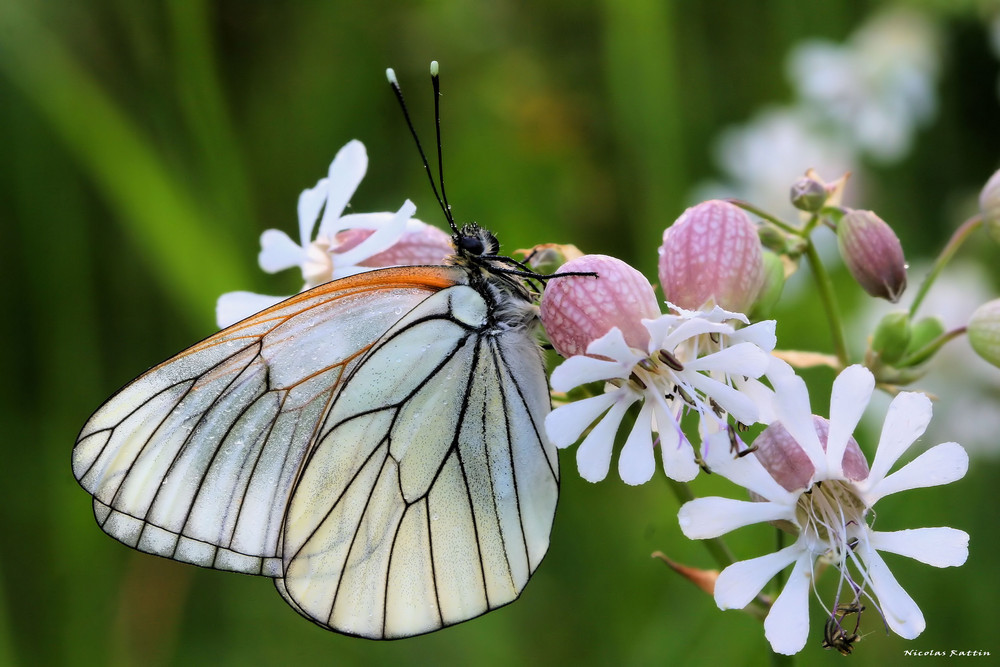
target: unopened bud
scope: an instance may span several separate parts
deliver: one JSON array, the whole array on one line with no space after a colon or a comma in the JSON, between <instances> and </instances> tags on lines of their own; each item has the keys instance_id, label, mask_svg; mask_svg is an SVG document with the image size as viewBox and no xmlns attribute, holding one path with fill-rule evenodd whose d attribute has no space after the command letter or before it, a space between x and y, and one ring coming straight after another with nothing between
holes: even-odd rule
<instances>
[{"instance_id":1,"label":"unopened bud","mask_svg":"<svg viewBox=\"0 0 1000 667\"><path fill-rule=\"evenodd\" d=\"M919 365L926 361L938 351L945 341L942 337L945 332L945 327L943 321L935 316L920 319L910 327L910 339L904 357L905 365L910 367Z\"/></svg>"},{"instance_id":2,"label":"unopened bud","mask_svg":"<svg viewBox=\"0 0 1000 667\"><path fill-rule=\"evenodd\" d=\"M649 344L649 332L642 324L642 319L654 319L660 316L659 305L652 286L642 274L621 260L603 255L585 255L560 266L558 273L591 272L598 276L567 276L550 279L544 291L540 309L540 316L550 341L558 353L565 357L584 354L590 343L604 335L614 327L619 328L629 346L646 352Z\"/></svg>"},{"instance_id":3,"label":"unopened bud","mask_svg":"<svg viewBox=\"0 0 1000 667\"><path fill-rule=\"evenodd\" d=\"M986 303L977 308L972 315L967 326L967 333L970 344L977 354L992 365L1000 367L1000 298Z\"/></svg>"},{"instance_id":4,"label":"unopened bud","mask_svg":"<svg viewBox=\"0 0 1000 667\"><path fill-rule=\"evenodd\" d=\"M778 253L784 253L788 245L788 234L769 223L764 223L757 227L758 234L762 247Z\"/></svg>"},{"instance_id":5,"label":"unopened bud","mask_svg":"<svg viewBox=\"0 0 1000 667\"><path fill-rule=\"evenodd\" d=\"M553 273L568 261L582 257L583 253L573 244L563 244L548 243L537 245L530 249L520 249L515 251L515 255L523 255L527 258L523 261L534 271L543 274Z\"/></svg>"},{"instance_id":6,"label":"unopened bud","mask_svg":"<svg viewBox=\"0 0 1000 667\"><path fill-rule=\"evenodd\" d=\"M754 225L744 211L732 204L719 200L710 200L687 209L675 223L664 232L659 261L659 278L667 300L677 306L691 310L700 310L710 303L727 310L742 313L747 312L756 300L764 280L761 244Z\"/></svg>"},{"instance_id":7,"label":"unopened bud","mask_svg":"<svg viewBox=\"0 0 1000 667\"><path fill-rule=\"evenodd\" d=\"M789 492L807 487L814 476L815 469L807 453L780 422L774 422L753 441L756 450L753 454L776 482ZM849 479L859 481L867 478L869 472L866 460L854 438L850 437L842 461L844 475ZM829 421L821 417L813 415L813 424L822 447L826 451L829 429Z\"/></svg>"},{"instance_id":8,"label":"unopened bud","mask_svg":"<svg viewBox=\"0 0 1000 667\"><path fill-rule=\"evenodd\" d=\"M819 211L825 204L829 195L825 186L822 182L808 176L805 176L792 185L790 193L791 202L797 209L811 213Z\"/></svg>"},{"instance_id":9,"label":"unopened bud","mask_svg":"<svg viewBox=\"0 0 1000 667\"><path fill-rule=\"evenodd\" d=\"M871 211L852 210L839 221L837 228L838 247L847 267L854 278L869 295L897 302L906 286L906 266L900 241L889 225Z\"/></svg>"},{"instance_id":10,"label":"unopened bud","mask_svg":"<svg viewBox=\"0 0 1000 667\"><path fill-rule=\"evenodd\" d=\"M756 301L752 309L753 320L766 319L781 296L785 282L785 265L783 259L778 255L768 250L764 250L762 254L762 263L764 270L764 280Z\"/></svg>"},{"instance_id":11,"label":"unopened bud","mask_svg":"<svg viewBox=\"0 0 1000 667\"><path fill-rule=\"evenodd\" d=\"M907 350L911 336L909 316L906 311L889 312L881 319L874 332L871 345L872 350L877 353L882 361L888 364L892 364L902 358Z\"/></svg>"},{"instance_id":12,"label":"unopened bud","mask_svg":"<svg viewBox=\"0 0 1000 667\"><path fill-rule=\"evenodd\" d=\"M981 191L979 199L980 212L990 235L996 242L1000 243L1000 169L991 176Z\"/></svg>"}]
</instances>

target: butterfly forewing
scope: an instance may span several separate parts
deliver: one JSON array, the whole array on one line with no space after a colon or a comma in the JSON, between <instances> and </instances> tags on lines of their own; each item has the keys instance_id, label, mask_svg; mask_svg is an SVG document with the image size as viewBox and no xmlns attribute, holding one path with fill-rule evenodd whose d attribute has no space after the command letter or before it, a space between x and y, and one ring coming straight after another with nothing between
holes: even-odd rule
<instances>
[{"instance_id":1,"label":"butterfly forewing","mask_svg":"<svg viewBox=\"0 0 1000 667\"><path fill-rule=\"evenodd\" d=\"M276 576L280 574L278 543L285 509L304 457L315 442L317 429L346 375L380 336L428 295L465 276L459 269L441 268L384 269L380 281L351 278L320 287L286 301L209 338L139 377L110 399L86 422L73 453L73 470L79 481L94 497L95 515L104 530L120 541L144 551L204 566Z\"/></svg>"}]
</instances>

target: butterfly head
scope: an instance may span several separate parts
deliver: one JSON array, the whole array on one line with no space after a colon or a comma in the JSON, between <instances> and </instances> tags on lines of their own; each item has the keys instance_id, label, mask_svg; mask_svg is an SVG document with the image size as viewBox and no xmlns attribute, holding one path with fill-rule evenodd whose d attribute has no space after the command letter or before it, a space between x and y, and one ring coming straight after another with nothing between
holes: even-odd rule
<instances>
[{"instance_id":1,"label":"butterfly head","mask_svg":"<svg viewBox=\"0 0 1000 667\"><path fill-rule=\"evenodd\" d=\"M500 245L495 235L491 232L474 223L467 223L451 237L458 256L464 258L476 258L497 256Z\"/></svg>"}]
</instances>

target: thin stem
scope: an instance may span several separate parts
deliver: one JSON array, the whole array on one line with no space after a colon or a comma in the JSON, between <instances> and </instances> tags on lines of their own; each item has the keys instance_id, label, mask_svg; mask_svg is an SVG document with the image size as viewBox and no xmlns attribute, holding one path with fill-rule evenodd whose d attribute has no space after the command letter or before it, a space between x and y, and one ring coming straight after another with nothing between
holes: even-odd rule
<instances>
[{"instance_id":1,"label":"thin stem","mask_svg":"<svg viewBox=\"0 0 1000 667\"><path fill-rule=\"evenodd\" d=\"M728 546L719 538L711 538L709 539L699 540L705 547L721 569L724 569L736 561ZM695 497L688 484L683 482L678 482L672 479L667 478L668 483L675 496L680 504L693 500Z\"/></svg>"},{"instance_id":2,"label":"thin stem","mask_svg":"<svg viewBox=\"0 0 1000 667\"><path fill-rule=\"evenodd\" d=\"M898 361L896 365L900 368L905 368L919 365L931 357L946 343L962 335L966 334L967 330L967 326L962 326L950 331L942 334L918 350Z\"/></svg>"},{"instance_id":3,"label":"thin stem","mask_svg":"<svg viewBox=\"0 0 1000 667\"><path fill-rule=\"evenodd\" d=\"M787 577L784 570L780 570L774 578L775 584L775 598L784 587ZM785 547L785 532L779 528L775 528L776 535L775 540L775 552L780 551Z\"/></svg>"},{"instance_id":4,"label":"thin stem","mask_svg":"<svg viewBox=\"0 0 1000 667\"><path fill-rule=\"evenodd\" d=\"M831 279L822 262L812 242L808 241L806 248L806 255L815 278L820 298L828 319L836 355L842 368L846 368L849 361L846 341Z\"/></svg>"},{"instance_id":5,"label":"thin stem","mask_svg":"<svg viewBox=\"0 0 1000 667\"><path fill-rule=\"evenodd\" d=\"M748 202L738 199L730 198L724 201L726 201L755 215L773 224L777 227L786 232L798 236L802 236L802 230L779 219Z\"/></svg>"},{"instance_id":6,"label":"thin stem","mask_svg":"<svg viewBox=\"0 0 1000 667\"><path fill-rule=\"evenodd\" d=\"M977 214L958 227L947 244L942 250L929 274L924 278L912 303L909 310L910 319L913 319L921 303L939 274L968 237L983 224L983 219Z\"/></svg>"}]
</instances>

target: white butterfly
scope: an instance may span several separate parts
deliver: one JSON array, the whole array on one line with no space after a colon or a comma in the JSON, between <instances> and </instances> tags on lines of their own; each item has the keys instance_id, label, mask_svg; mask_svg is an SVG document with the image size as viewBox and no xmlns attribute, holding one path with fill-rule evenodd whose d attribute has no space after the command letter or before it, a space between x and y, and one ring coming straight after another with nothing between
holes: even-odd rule
<instances>
[{"instance_id":1,"label":"white butterfly","mask_svg":"<svg viewBox=\"0 0 1000 667\"><path fill-rule=\"evenodd\" d=\"M542 358L536 340L537 310L511 261L498 257L496 237L472 223L453 235L456 252L447 265L387 268L340 279L306 291L219 332L140 376L104 403L83 427L73 452L73 473L92 496L96 518L105 532L138 550L198 565L271 577L284 599L300 613L330 630L371 638L397 638L429 632L479 615L516 599L547 550L558 493L558 460L542 426L550 405Z\"/></svg>"}]
</instances>

